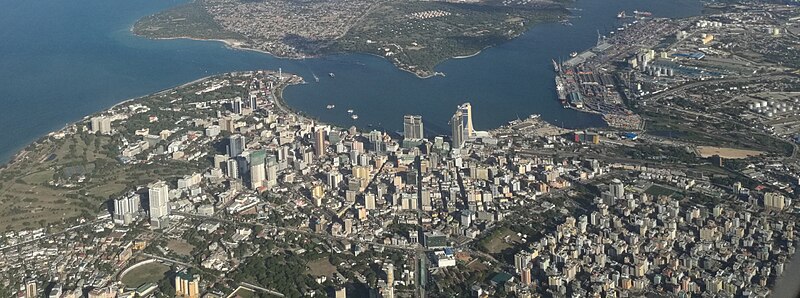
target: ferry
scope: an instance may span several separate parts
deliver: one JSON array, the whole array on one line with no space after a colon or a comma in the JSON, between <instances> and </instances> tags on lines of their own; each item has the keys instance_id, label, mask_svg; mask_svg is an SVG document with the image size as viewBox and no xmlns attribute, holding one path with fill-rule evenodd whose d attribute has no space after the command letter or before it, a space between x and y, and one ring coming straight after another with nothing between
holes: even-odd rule
<instances>
[{"instance_id":1,"label":"ferry","mask_svg":"<svg viewBox=\"0 0 800 298\"><path fill-rule=\"evenodd\" d=\"M570 57L574 58L578 56L578 53L574 51L570 53Z\"/></svg>"},{"instance_id":2,"label":"ferry","mask_svg":"<svg viewBox=\"0 0 800 298\"><path fill-rule=\"evenodd\" d=\"M335 106L334 104L330 104L325 107L329 110L330 110L336 107Z\"/></svg>"},{"instance_id":3,"label":"ferry","mask_svg":"<svg viewBox=\"0 0 800 298\"><path fill-rule=\"evenodd\" d=\"M332 73L327 74L330 76L328 77L334 78L335 76L335 74L331 72Z\"/></svg>"},{"instance_id":4,"label":"ferry","mask_svg":"<svg viewBox=\"0 0 800 298\"><path fill-rule=\"evenodd\" d=\"M360 117L358 115L354 114L352 116L351 114L351 118L354 120L356 120Z\"/></svg>"}]
</instances>

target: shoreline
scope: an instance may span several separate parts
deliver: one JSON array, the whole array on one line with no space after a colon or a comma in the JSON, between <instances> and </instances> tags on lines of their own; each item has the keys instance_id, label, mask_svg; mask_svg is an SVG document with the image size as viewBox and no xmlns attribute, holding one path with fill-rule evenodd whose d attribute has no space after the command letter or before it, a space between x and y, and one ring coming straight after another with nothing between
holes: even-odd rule
<instances>
[{"instance_id":1,"label":"shoreline","mask_svg":"<svg viewBox=\"0 0 800 298\"><path fill-rule=\"evenodd\" d=\"M37 137L32 141L26 144L19 150L10 156L8 160L4 161L0 160L0 171L4 170L10 166L19 162L25 155L29 151L26 149L32 145L41 143L52 135L64 132L71 127L76 125L80 122L85 121L91 117L114 109L120 106L149 96L158 95L171 90L188 86L189 85L201 82L210 78L221 75L226 73L220 73L218 74L208 75L182 84L170 87L140 96L129 98L93 113L85 115L76 120L68 122L60 128L46 133ZM229 73L237 73L235 72L226 72Z\"/></svg>"}]
</instances>

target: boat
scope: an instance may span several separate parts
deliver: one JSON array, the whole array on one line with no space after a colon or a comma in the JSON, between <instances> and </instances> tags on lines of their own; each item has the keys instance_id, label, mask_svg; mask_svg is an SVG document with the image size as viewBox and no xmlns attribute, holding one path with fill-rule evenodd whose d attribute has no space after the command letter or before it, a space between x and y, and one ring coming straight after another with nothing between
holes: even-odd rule
<instances>
[{"instance_id":1,"label":"boat","mask_svg":"<svg viewBox=\"0 0 800 298\"><path fill-rule=\"evenodd\" d=\"M560 67L557 62L553 59L552 58L552 62L554 67L554 71L556 72L560 72Z\"/></svg>"},{"instance_id":2,"label":"boat","mask_svg":"<svg viewBox=\"0 0 800 298\"><path fill-rule=\"evenodd\" d=\"M621 11L617 14L617 18L620 19L626 18L626 13L625 11Z\"/></svg>"},{"instance_id":3,"label":"boat","mask_svg":"<svg viewBox=\"0 0 800 298\"><path fill-rule=\"evenodd\" d=\"M354 120L358 119L359 116L355 114L353 114L352 116L351 114L351 118Z\"/></svg>"},{"instance_id":4,"label":"boat","mask_svg":"<svg viewBox=\"0 0 800 298\"><path fill-rule=\"evenodd\" d=\"M334 104L330 104L325 107L330 110L331 109L335 108L335 105Z\"/></svg>"},{"instance_id":5,"label":"boat","mask_svg":"<svg viewBox=\"0 0 800 298\"><path fill-rule=\"evenodd\" d=\"M352 114L354 111L352 109L348 109L347 112L347 113Z\"/></svg>"},{"instance_id":6,"label":"boat","mask_svg":"<svg viewBox=\"0 0 800 298\"><path fill-rule=\"evenodd\" d=\"M574 58L578 56L578 53L574 51L570 53L570 57Z\"/></svg>"},{"instance_id":7,"label":"boat","mask_svg":"<svg viewBox=\"0 0 800 298\"><path fill-rule=\"evenodd\" d=\"M319 78L316 74L312 73L312 75L317 83L318 81L319 83Z\"/></svg>"},{"instance_id":8,"label":"boat","mask_svg":"<svg viewBox=\"0 0 800 298\"><path fill-rule=\"evenodd\" d=\"M647 17L652 16L652 13L647 11L642 11L634 10L633 13L638 16L642 16Z\"/></svg>"},{"instance_id":9,"label":"boat","mask_svg":"<svg viewBox=\"0 0 800 298\"><path fill-rule=\"evenodd\" d=\"M334 78L335 76L335 74L331 72L332 73L327 74L330 76L328 77Z\"/></svg>"},{"instance_id":10,"label":"boat","mask_svg":"<svg viewBox=\"0 0 800 298\"><path fill-rule=\"evenodd\" d=\"M556 75L555 79L557 95L558 95L558 99L561 101L562 105L567 105L567 100L566 91L563 84L561 77L557 76Z\"/></svg>"}]
</instances>

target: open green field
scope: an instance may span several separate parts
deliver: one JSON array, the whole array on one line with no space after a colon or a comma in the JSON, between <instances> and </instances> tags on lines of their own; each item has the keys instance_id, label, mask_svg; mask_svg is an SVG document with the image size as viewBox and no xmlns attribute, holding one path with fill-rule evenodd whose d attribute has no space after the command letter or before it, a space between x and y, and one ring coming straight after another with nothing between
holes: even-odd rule
<instances>
[{"instance_id":1,"label":"open green field","mask_svg":"<svg viewBox=\"0 0 800 298\"><path fill-rule=\"evenodd\" d=\"M191 244L183 240L176 240L172 239L167 242L167 246L169 249L182 256L190 256L192 251L195 247Z\"/></svg>"},{"instance_id":2,"label":"open green field","mask_svg":"<svg viewBox=\"0 0 800 298\"><path fill-rule=\"evenodd\" d=\"M645 190L645 193L652 196L672 196L675 192L674 190L659 185L653 184Z\"/></svg>"},{"instance_id":3,"label":"open green field","mask_svg":"<svg viewBox=\"0 0 800 298\"><path fill-rule=\"evenodd\" d=\"M165 273L169 271L170 267L157 262L154 262L143 265L132 270L120 279L127 287L133 288L138 287L146 283L156 283L165 277Z\"/></svg>"},{"instance_id":4,"label":"open green field","mask_svg":"<svg viewBox=\"0 0 800 298\"><path fill-rule=\"evenodd\" d=\"M327 257L324 257L311 261L307 263L308 270L306 272L311 275L316 277L321 276L326 276L330 277L337 271L336 267L330 263Z\"/></svg>"},{"instance_id":5,"label":"open green field","mask_svg":"<svg viewBox=\"0 0 800 298\"><path fill-rule=\"evenodd\" d=\"M241 287L239 287L236 291L229 296L230 297L249 298L254 297L258 297L258 295L254 292L248 289Z\"/></svg>"},{"instance_id":6,"label":"open green field","mask_svg":"<svg viewBox=\"0 0 800 298\"><path fill-rule=\"evenodd\" d=\"M513 243L520 242L521 238L513 231L506 227L501 227L494 231L489 235L485 238L480 240L479 244L487 253L492 254L497 254L503 252L505 249L512 248L512 244L509 243L505 240L508 236L508 240Z\"/></svg>"}]
</instances>

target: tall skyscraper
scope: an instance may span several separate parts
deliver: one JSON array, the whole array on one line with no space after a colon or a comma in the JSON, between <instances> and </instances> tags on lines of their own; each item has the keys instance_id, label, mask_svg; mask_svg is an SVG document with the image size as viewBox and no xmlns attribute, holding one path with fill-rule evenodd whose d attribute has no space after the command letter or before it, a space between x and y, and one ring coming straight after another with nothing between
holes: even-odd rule
<instances>
[{"instance_id":1,"label":"tall skyscraper","mask_svg":"<svg viewBox=\"0 0 800 298\"><path fill-rule=\"evenodd\" d=\"M613 179L611 184L610 187L611 195L615 198L620 199L624 197L624 184L618 179Z\"/></svg>"},{"instance_id":2,"label":"tall skyscraper","mask_svg":"<svg viewBox=\"0 0 800 298\"><path fill-rule=\"evenodd\" d=\"M236 159L232 158L230 158L225 162L225 166L226 174L229 178L235 179L239 178L238 167L238 163Z\"/></svg>"},{"instance_id":3,"label":"tall skyscraper","mask_svg":"<svg viewBox=\"0 0 800 298\"><path fill-rule=\"evenodd\" d=\"M418 140L424 138L423 129L422 117L417 115L404 115L404 138L408 140Z\"/></svg>"},{"instance_id":4,"label":"tall skyscraper","mask_svg":"<svg viewBox=\"0 0 800 298\"><path fill-rule=\"evenodd\" d=\"M462 119L464 117L461 110L457 110L453 116L450 121L452 132L452 148L456 149L460 149L463 145L466 140L464 137L464 127L462 124Z\"/></svg>"},{"instance_id":5,"label":"tall skyscraper","mask_svg":"<svg viewBox=\"0 0 800 298\"><path fill-rule=\"evenodd\" d=\"M388 298L393 298L394 296L394 265L391 263L386 263L383 269L385 271L386 277L386 287L382 293L383 297Z\"/></svg>"},{"instance_id":6,"label":"tall skyscraper","mask_svg":"<svg viewBox=\"0 0 800 298\"><path fill-rule=\"evenodd\" d=\"M200 277L197 275L193 275L186 272L180 272L176 274L175 281L175 297L195 298L199 297L199 285Z\"/></svg>"},{"instance_id":7,"label":"tall skyscraper","mask_svg":"<svg viewBox=\"0 0 800 298\"><path fill-rule=\"evenodd\" d=\"M516 254L515 253L514 260L515 264L515 269L518 274L522 274L523 270L527 268L532 259L530 253L526 252L523 251Z\"/></svg>"},{"instance_id":8,"label":"tall skyscraper","mask_svg":"<svg viewBox=\"0 0 800 298\"><path fill-rule=\"evenodd\" d=\"M471 104L469 103L465 103L458 106L457 110L451 119L450 123L452 131L452 148L457 149L462 148L465 142L475 135L472 123Z\"/></svg>"},{"instance_id":9,"label":"tall skyscraper","mask_svg":"<svg viewBox=\"0 0 800 298\"><path fill-rule=\"evenodd\" d=\"M114 211L113 218L115 223L122 225L127 225L133 222L139 209L140 202L140 198L138 194L134 193L130 193L126 195L115 199L114 202Z\"/></svg>"},{"instance_id":10,"label":"tall skyscraper","mask_svg":"<svg viewBox=\"0 0 800 298\"><path fill-rule=\"evenodd\" d=\"M266 171L265 166L266 152L263 150L258 150L250 153L250 171L251 189L256 189L263 186L266 179Z\"/></svg>"},{"instance_id":11,"label":"tall skyscraper","mask_svg":"<svg viewBox=\"0 0 800 298\"><path fill-rule=\"evenodd\" d=\"M231 109L233 113L238 114L242 114L243 103L241 99L241 98L238 97L234 99L231 104Z\"/></svg>"},{"instance_id":12,"label":"tall skyscraper","mask_svg":"<svg viewBox=\"0 0 800 298\"><path fill-rule=\"evenodd\" d=\"M321 156L325 154L325 133L324 129L321 128L323 127L316 127L314 133L313 137L314 135L313 143L315 156Z\"/></svg>"},{"instance_id":13,"label":"tall skyscraper","mask_svg":"<svg viewBox=\"0 0 800 298\"><path fill-rule=\"evenodd\" d=\"M462 118L462 126L464 127L464 131L465 139L471 138L474 134L474 130L472 121L471 104L469 103L464 103L458 107L464 116Z\"/></svg>"},{"instance_id":14,"label":"tall skyscraper","mask_svg":"<svg viewBox=\"0 0 800 298\"><path fill-rule=\"evenodd\" d=\"M244 152L246 144L245 141L245 137L238 134L234 134L228 137L229 144L227 148L228 154L232 158L237 156Z\"/></svg>"},{"instance_id":15,"label":"tall skyscraper","mask_svg":"<svg viewBox=\"0 0 800 298\"><path fill-rule=\"evenodd\" d=\"M165 225L163 221L169 213L168 205L169 197L169 186L163 181L158 181L148 185L149 209L151 224L151 226L161 228Z\"/></svg>"},{"instance_id":16,"label":"tall skyscraper","mask_svg":"<svg viewBox=\"0 0 800 298\"><path fill-rule=\"evenodd\" d=\"M265 165L266 171L266 187L271 188L277 186L278 172L278 163L273 160L268 160Z\"/></svg>"}]
</instances>

